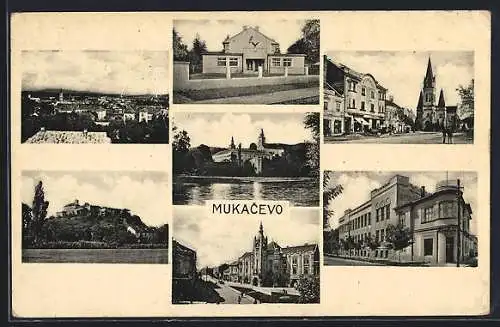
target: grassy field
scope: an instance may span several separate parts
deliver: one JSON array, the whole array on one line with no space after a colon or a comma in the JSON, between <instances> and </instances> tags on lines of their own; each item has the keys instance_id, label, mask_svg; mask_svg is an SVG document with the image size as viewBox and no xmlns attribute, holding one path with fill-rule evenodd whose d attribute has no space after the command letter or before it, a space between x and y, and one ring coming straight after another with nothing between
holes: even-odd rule
<instances>
[{"instance_id":1,"label":"grassy field","mask_svg":"<svg viewBox=\"0 0 500 327\"><path fill-rule=\"evenodd\" d=\"M162 249L22 249L22 262L31 263L126 263L159 264L168 264L168 248Z\"/></svg>"},{"instance_id":2,"label":"grassy field","mask_svg":"<svg viewBox=\"0 0 500 327\"><path fill-rule=\"evenodd\" d=\"M319 85L319 81L314 81L310 83L287 84L271 85L263 85L248 87L241 87L223 88L199 90L176 91L174 94L174 102L176 103L182 103L190 100L194 101L233 97L237 97L249 95L263 94L298 89L314 87ZM180 97L175 97L177 92ZM180 100L177 102L175 100Z\"/></svg>"}]
</instances>

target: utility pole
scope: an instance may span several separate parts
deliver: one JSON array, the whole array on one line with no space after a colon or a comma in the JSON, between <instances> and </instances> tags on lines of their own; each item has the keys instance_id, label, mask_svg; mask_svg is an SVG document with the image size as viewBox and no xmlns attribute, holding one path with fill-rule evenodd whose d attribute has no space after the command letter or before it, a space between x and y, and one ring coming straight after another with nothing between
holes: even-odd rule
<instances>
[{"instance_id":1,"label":"utility pole","mask_svg":"<svg viewBox=\"0 0 500 327\"><path fill-rule=\"evenodd\" d=\"M461 209L460 211L461 203L461 194L460 179L457 179L457 255L456 266L459 267L460 265L461 243L460 238L461 221L460 217Z\"/></svg>"}]
</instances>

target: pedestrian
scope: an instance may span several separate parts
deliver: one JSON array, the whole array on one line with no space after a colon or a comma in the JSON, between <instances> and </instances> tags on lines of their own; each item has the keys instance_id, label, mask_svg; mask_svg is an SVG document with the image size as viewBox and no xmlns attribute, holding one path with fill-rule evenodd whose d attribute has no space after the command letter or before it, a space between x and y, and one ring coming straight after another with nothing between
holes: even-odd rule
<instances>
[{"instance_id":1,"label":"pedestrian","mask_svg":"<svg viewBox=\"0 0 500 327\"><path fill-rule=\"evenodd\" d=\"M448 140L448 144L452 144L453 142L453 131L450 127L447 132Z\"/></svg>"},{"instance_id":2,"label":"pedestrian","mask_svg":"<svg viewBox=\"0 0 500 327\"><path fill-rule=\"evenodd\" d=\"M238 296L238 304L241 304L241 296Z\"/></svg>"},{"instance_id":3,"label":"pedestrian","mask_svg":"<svg viewBox=\"0 0 500 327\"><path fill-rule=\"evenodd\" d=\"M441 125L442 135L443 135L443 139L442 143L445 144L446 142L446 136L447 132L445 126L443 125L445 124Z\"/></svg>"}]
</instances>

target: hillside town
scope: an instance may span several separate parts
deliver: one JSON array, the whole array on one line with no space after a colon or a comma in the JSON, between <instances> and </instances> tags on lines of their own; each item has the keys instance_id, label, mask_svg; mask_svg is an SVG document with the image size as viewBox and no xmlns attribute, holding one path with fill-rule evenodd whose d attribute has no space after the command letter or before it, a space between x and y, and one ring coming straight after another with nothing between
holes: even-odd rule
<instances>
[{"instance_id":1,"label":"hillside town","mask_svg":"<svg viewBox=\"0 0 500 327\"><path fill-rule=\"evenodd\" d=\"M28 143L164 143L168 143L168 95L132 95L102 94L83 92L58 90L60 91L47 90L43 91L22 91L22 141Z\"/></svg>"}]
</instances>

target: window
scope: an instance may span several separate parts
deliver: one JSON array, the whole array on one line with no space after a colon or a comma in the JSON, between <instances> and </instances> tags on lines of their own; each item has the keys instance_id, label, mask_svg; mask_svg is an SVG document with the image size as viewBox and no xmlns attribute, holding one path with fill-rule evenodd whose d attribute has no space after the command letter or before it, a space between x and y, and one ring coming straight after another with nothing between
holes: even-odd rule
<instances>
[{"instance_id":1,"label":"window","mask_svg":"<svg viewBox=\"0 0 500 327\"><path fill-rule=\"evenodd\" d=\"M355 82L351 81L349 81L349 91L356 92L356 86Z\"/></svg>"},{"instance_id":2,"label":"window","mask_svg":"<svg viewBox=\"0 0 500 327\"><path fill-rule=\"evenodd\" d=\"M399 216L399 224L404 227L405 225L406 227L406 213L401 213Z\"/></svg>"},{"instance_id":3,"label":"window","mask_svg":"<svg viewBox=\"0 0 500 327\"><path fill-rule=\"evenodd\" d=\"M355 99L352 99L352 104L351 108L356 108Z\"/></svg>"},{"instance_id":4,"label":"window","mask_svg":"<svg viewBox=\"0 0 500 327\"><path fill-rule=\"evenodd\" d=\"M385 208L383 207L379 209L380 211L380 221L383 221L385 218L385 210L384 210Z\"/></svg>"},{"instance_id":5,"label":"window","mask_svg":"<svg viewBox=\"0 0 500 327\"><path fill-rule=\"evenodd\" d=\"M341 110L341 102L337 101L336 104L336 110L339 111Z\"/></svg>"},{"instance_id":6,"label":"window","mask_svg":"<svg viewBox=\"0 0 500 327\"><path fill-rule=\"evenodd\" d=\"M374 91L371 91L371 99L374 99L375 98Z\"/></svg>"},{"instance_id":7,"label":"window","mask_svg":"<svg viewBox=\"0 0 500 327\"><path fill-rule=\"evenodd\" d=\"M371 110L370 108L371 112L374 112L374 104L372 103L370 104Z\"/></svg>"},{"instance_id":8,"label":"window","mask_svg":"<svg viewBox=\"0 0 500 327\"><path fill-rule=\"evenodd\" d=\"M281 66L281 59L279 58L272 58L272 66L278 67Z\"/></svg>"},{"instance_id":9,"label":"window","mask_svg":"<svg viewBox=\"0 0 500 327\"><path fill-rule=\"evenodd\" d=\"M380 216L380 209L376 209L376 222L379 222Z\"/></svg>"},{"instance_id":10,"label":"window","mask_svg":"<svg viewBox=\"0 0 500 327\"><path fill-rule=\"evenodd\" d=\"M381 229L380 232L380 236L381 234L380 239L381 237L381 242L385 240L385 229Z\"/></svg>"},{"instance_id":11,"label":"window","mask_svg":"<svg viewBox=\"0 0 500 327\"><path fill-rule=\"evenodd\" d=\"M324 101L324 110L327 111L328 109L328 102L326 101Z\"/></svg>"},{"instance_id":12,"label":"window","mask_svg":"<svg viewBox=\"0 0 500 327\"><path fill-rule=\"evenodd\" d=\"M424 209L424 214L422 218L422 223L424 223L432 220L433 216L433 207L429 207Z\"/></svg>"},{"instance_id":13,"label":"window","mask_svg":"<svg viewBox=\"0 0 500 327\"><path fill-rule=\"evenodd\" d=\"M297 261L298 261L296 256L295 256L293 257L292 258L292 274L297 274Z\"/></svg>"},{"instance_id":14,"label":"window","mask_svg":"<svg viewBox=\"0 0 500 327\"><path fill-rule=\"evenodd\" d=\"M304 274L309 274L310 258L308 255L305 255L304 258Z\"/></svg>"},{"instance_id":15,"label":"window","mask_svg":"<svg viewBox=\"0 0 500 327\"><path fill-rule=\"evenodd\" d=\"M439 203L439 216L440 218L444 218L453 217L456 213L457 210L456 209L455 201L446 201Z\"/></svg>"},{"instance_id":16,"label":"window","mask_svg":"<svg viewBox=\"0 0 500 327\"><path fill-rule=\"evenodd\" d=\"M424 256L434 255L433 254L433 239L431 238L427 238L429 239L424 239Z\"/></svg>"},{"instance_id":17,"label":"window","mask_svg":"<svg viewBox=\"0 0 500 327\"><path fill-rule=\"evenodd\" d=\"M229 65L235 67L233 66L238 66L238 59L237 57L233 57L229 59Z\"/></svg>"},{"instance_id":18,"label":"window","mask_svg":"<svg viewBox=\"0 0 500 327\"><path fill-rule=\"evenodd\" d=\"M379 237L380 233L379 235L379 230L376 230L376 238L375 238L378 243L380 241Z\"/></svg>"},{"instance_id":19,"label":"window","mask_svg":"<svg viewBox=\"0 0 500 327\"><path fill-rule=\"evenodd\" d=\"M217 60L217 66L226 66L226 57L218 57Z\"/></svg>"},{"instance_id":20,"label":"window","mask_svg":"<svg viewBox=\"0 0 500 327\"><path fill-rule=\"evenodd\" d=\"M362 87L362 92L361 92L364 97L366 95L366 91L365 87Z\"/></svg>"},{"instance_id":21,"label":"window","mask_svg":"<svg viewBox=\"0 0 500 327\"><path fill-rule=\"evenodd\" d=\"M371 225L371 212L369 212L368 215L368 225Z\"/></svg>"},{"instance_id":22,"label":"window","mask_svg":"<svg viewBox=\"0 0 500 327\"><path fill-rule=\"evenodd\" d=\"M292 59L290 58L283 58L283 65L284 67L288 67L292 66Z\"/></svg>"},{"instance_id":23,"label":"window","mask_svg":"<svg viewBox=\"0 0 500 327\"><path fill-rule=\"evenodd\" d=\"M386 219L390 219L390 205L387 205L386 208Z\"/></svg>"},{"instance_id":24,"label":"window","mask_svg":"<svg viewBox=\"0 0 500 327\"><path fill-rule=\"evenodd\" d=\"M361 103L361 110L365 110L365 103L363 100Z\"/></svg>"}]
</instances>

